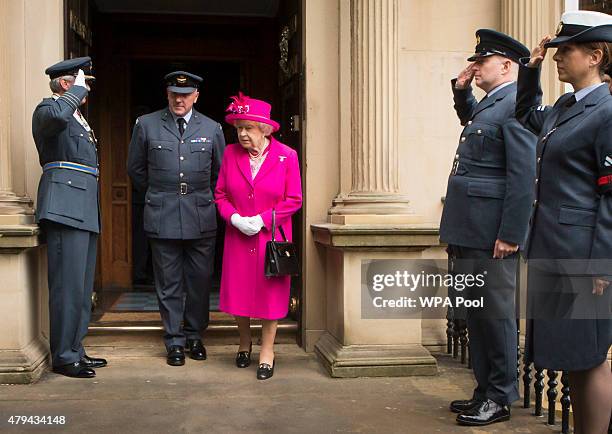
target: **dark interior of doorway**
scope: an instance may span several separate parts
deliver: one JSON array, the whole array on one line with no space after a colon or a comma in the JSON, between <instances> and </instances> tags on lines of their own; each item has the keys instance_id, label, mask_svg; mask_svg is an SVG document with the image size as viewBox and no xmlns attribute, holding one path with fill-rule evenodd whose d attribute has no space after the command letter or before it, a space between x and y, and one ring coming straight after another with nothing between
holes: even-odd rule
<instances>
[{"instance_id":1,"label":"dark interior of doorway","mask_svg":"<svg viewBox=\"0 0 612 434\"><path fill-rule=\"evenodd\" d=\"M223 123L224 111L230 96L240 91L271 102L273 106L272 117L280 122L283 128L276 136L285 143L295 148L301 157L300 132L290 127L291 122L301 111L301 99L299 39L295 36L289 40L290 66L293 75L281 78L279 67L279 41L282 25L291 22L292 34L297 35L299 1L289 0L279 3L275 16L184 15L141 13L106 13L89 9L93 31L93 44L88 54L92 55L98 79L91 95L91 122L101 137L101 182L104 232L101 237L97 280L98 306L92 318L94 326L160 323L156 300L151 282L150 266L144 265L143 285L134 285L134 227L138 198L132 193L124 164L132 127L137 116L167 106L162 76L173 70L188 70L204 77L200 98L196 105L197 110L222 123L228 144L233 142L233 129ZM301 213L294 221L296 242L301 243ZM220 260L222 251L218 251L215 281L217 289L221 267ZM123 305L117 304L119 296L132 293ZM219 232L217 245L222 247L223 231ZM133 295L148 292L147 297L139 299ZM83 5L87 0L77 0Z\"/></svg>"},{"instance_id":2,"label":"dark interior of doorway","mask_svg":"<svg viewBox=\"0 0 612 434\"><path fill-rule=\"evenodd\" d=\"M166 95L161 78L170 72L179 70L188 71L206 78L200 89L200 96L195 104L194 109L214 119L222 120L224 115L223 108L228 96L240 88L240 63L235 61L199 61L195 60L180 61L136 60L131 63L130 125L133 125L139 116L150 113L167 105ZM132 278L133 288L140 292L154 291L153 284L154 278L149 244L143 229L144 192L132 188ZM216 261L213 279L213 289L211 310L217 311L216 302L218 298L224 230L224 223L220 218L218 224ZM234 132L230 129L225 129L227 143L234 142ZM142 299L151 298L143 294ZM132 295L131 300L137 299ZM150 91L155 88L159 91Z\"/></svg>"}]
</instances>

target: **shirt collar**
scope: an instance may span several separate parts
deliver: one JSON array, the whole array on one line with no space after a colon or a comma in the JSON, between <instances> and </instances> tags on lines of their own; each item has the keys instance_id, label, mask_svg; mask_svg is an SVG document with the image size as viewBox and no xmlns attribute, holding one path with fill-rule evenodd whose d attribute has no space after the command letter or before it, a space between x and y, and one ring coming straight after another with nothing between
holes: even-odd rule
<instances>
[{"instance_id":1,"label":"shirt collar","mask_svg":"<svg viewBox=\"0 0 612 434\"><path fill-rule=\"evenodd\" d=\"M584 98L593 91L600 86L607 84L605 83L598 83L584 88L574 93L574 94L576 101L579 101Z\"/></svg>"},{"instance_id":2,"label":"shirt collar","mask_svg":"<svg viewBox=\"0 0 612 434\"><path fill-rule=\"evenodd\" d=\"M496 87L489 92L487 93L487 97L491 97L492 95L505 87L506 87L514 83L514 81L510 81L501 84Z\"/></svg>"},{"instance_id":3,"label":"shirt collar","mask_svg":"<svg viewBox=\"0 0 612 434\"><path fill-rule=\"evenodd\" d=\"M185 118L186 123L189 123L189 121L192 115L193 109L190 110L190 111L183 116L182 117L184 120ZM173 118L175 122L175 124L180 116L175 115L172 111L172 110L169 109L170 113L171 113Z\"/></svg>"}]
</instances>

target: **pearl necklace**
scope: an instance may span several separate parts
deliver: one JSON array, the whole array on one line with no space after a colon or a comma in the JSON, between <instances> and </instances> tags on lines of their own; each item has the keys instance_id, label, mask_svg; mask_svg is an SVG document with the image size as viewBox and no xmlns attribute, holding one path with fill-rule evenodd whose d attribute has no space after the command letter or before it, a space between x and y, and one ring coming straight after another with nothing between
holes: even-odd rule
<instances>
[{"instance_id":1,"label":"pearl necklace","mask_svg":"<svg viewBox=\"0 0 612 434\"><path fill-rule=\"evenodd\" d=\"M250 151L248 153L250 160L257 163L262 159L265 154L264 152L268 146L269 142L267 138L264 138L264 145L261 151L254 154Z\"/></svg>"}]
</instances>

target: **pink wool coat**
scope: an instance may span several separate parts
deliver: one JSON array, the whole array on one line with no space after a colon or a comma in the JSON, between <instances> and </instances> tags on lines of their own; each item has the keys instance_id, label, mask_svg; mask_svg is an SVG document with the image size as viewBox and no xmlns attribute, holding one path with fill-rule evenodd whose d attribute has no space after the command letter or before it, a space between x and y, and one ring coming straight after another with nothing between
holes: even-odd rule
<instances>
[{"instance_id":1,"label":"pink wool coat","mask_svg":"<svg viewBox=\"0 0 612 434\"><path fill-rule=\"evenodd\" d=\"M220 295L220 310L234 315L274 320L287 316L290 290L290 276L266 278L264 274L265 249L267 241L271 240L272 209L276 209L276 224L282 226L288 239L292 237L291 217L302 205L301 179L296 151L271 137L270 149L254 181L251 176L248 152L239 144L231 144L226 147L215 191L215 200L219 213L226 223ZM230 218L235 213L247 217L260 214L265 226L258 234L249 237L231 225ZM277 239L281 239L277 228Z\"/></svg>"}]
</instances>

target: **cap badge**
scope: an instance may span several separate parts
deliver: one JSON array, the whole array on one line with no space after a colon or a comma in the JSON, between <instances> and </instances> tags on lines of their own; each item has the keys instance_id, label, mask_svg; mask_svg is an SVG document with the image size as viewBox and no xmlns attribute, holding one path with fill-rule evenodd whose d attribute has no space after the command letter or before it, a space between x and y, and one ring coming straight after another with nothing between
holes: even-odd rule
<instances>
[{"instance_id":1,"label":"cap badge","mask_svg":"<svg viewBox=\"0 0 612 434\"><path fill-rule=\"evenodd\" d=\"M561 20L561 23L560 21L556 30L555 36L558 36L561 32L563 28L563 23Z\"/></svg>"},{"instance_id":2,"label":"cap badge","mask_svg":"<svg viewBox=\"0 0 612 434\"><path fill-rule=\"evenodd\" d=\"M478 46L480 43L480 36L478 35L476 35L476 42Z\"/></svg>"},{"instance_id":3,"label":"cap badge","mask_svg":"<svg viewBox=\"0 0 612 434\"><path fill-rule=\"evenodd\" d=\"M185 84L187 82L187 78L184 76L181 76L177 77L177 83L181 84Z\"/></svg>"}]
</instances>

